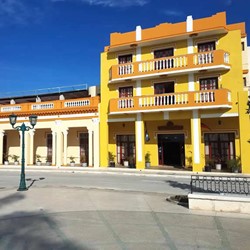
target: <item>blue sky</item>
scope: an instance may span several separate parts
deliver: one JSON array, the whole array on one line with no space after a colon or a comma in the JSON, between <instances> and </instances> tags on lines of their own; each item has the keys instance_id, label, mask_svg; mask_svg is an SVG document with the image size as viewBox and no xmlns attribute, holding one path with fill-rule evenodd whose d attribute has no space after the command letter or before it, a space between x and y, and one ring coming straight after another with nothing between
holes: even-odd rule
<instances>
[{"instance_id":1,"label":"blue sky","mask_svg":"<svg viewBox=\"0 0 250 250\"><path fill-rule=\"evenodd\" d=\"M147 29L163 22L180 22L185 21L187 15L192 15L194 19L210 16L218 12L227 11L227 23L246 22L247 31L250 35L249 0L177 0L173 1L163 0L0 0L0 79L1 93L23 90L29 90L83 84L98 85L100 80L100 54L105 46L109 44L109 35L113 32L125 32L134 30L138 24Z\"/></svg>"}]
</instances>

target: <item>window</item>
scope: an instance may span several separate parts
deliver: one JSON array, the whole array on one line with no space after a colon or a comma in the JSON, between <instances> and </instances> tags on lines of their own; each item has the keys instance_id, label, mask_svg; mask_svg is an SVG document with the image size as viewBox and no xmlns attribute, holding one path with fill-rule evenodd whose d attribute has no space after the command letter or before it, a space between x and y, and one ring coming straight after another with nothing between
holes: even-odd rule
<instances>
[{"instance_id":1,"label":"window","mask_svg":"<svg viewBox=\"0 0 250 250\"><path fill-rule=\"evenodd\" d=\"M154 59L166 57L170 57L174 55L174 49L172 48L168 48L166 49L155 50L154 53Z\"/></svg>"},{"instance_id":2,"label":"window","mask_svg":"<svg viewBox=\"0 0 250 250\"><path fill-rule=\"evenodd\" d=\"M125 97L132 97L133 95L133 87L129 86L131 87L123 87L119 88L119 96L120 98Z\"/></svg>"},{"instance_id":3,"label":"window","mask_svg":"<svg viewBox=\"0 0 250 250\"><path fill-rule=\"evenodd\" d=\"M245 51L245 44L246 43L242 42L241 41L242 51Z\"/></svg>"},{"instance_id":4,"label":"window","mask_svg":"<svg viewBox=\"0 0 250 250\"><path fill-rule=\"evenodd\" d=\"M205 52L212 51L216 49L215 44L215 42L205 42L207 43L202 43L198 44L198 52Z\"/></svg>"},{"instance_id":5,"label":"window","mask_svg":"<svg viewBox=\"0 0 250 250\"><path fill-rule=\"evenodd\" d=\"M120 64L131 63L132 61L132 54L126 54L128 55L124 55L118 56L119 65Z\"/></svg>"},{"instance_id":6,"label":"window","mask_svg":"<svg viewBox=\"0 0 250 250\"><path fill-rule=\"evenodd\" d=\"M117 163L119 164L123 164L123 161L126 160L130 160L130 165L131 163L134 164L135 162L135 158L136 154L135 149L135 135L117 135Z\"/></svg>"},{"instance_id":7,"label":"window","mask_svg":"<svg viewBox=\"0 0 250 250\"><path fill-rule=\"evenodd\" d=\"M204 134L205 148L205 152L206 158L215 159L219 156L221 157L223 163L227 163L227 160L235 158L235 134L233 133L208 133Z\"/></svg>"},{"instance_id":8,"label":"window","mask_svg":"<svg viewBox=\"0 0 250 250\"><path fill-rule=\"evenodd\" d=\"M154 93L157 94L173 93L174 93L174 82L172 81L173 82L168 82L156 83L154 86Z\"/></svg>"},{"instance_id":9,"label":"window","mask_svg":"<svg viewBox=\"0 0 250 250\"><path fill-rule=\"evenodd\" d=\"M243 77L243 84L245 88L247 86L247 82L246 77Z\"/></svg>"},{"instance_id":10,"label":"window","mask_svg":"<svg viewBox=\"0 0 250 250\"><path fill-rule=\"evenodd\" d=\"M200 90L207 90L214 89L218 89L218 78L216 77L210 77L212 78L207 78L201 79L199 80L200 84Z\"/></svg>"}]
</instances>

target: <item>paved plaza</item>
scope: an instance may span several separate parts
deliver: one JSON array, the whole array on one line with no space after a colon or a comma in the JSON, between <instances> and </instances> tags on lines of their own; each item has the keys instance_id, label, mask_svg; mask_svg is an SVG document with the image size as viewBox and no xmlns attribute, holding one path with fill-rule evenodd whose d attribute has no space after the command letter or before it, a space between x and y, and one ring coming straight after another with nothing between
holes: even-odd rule
<instances>
[{"instance_id":1,"label":"paved plaza","mask_svg":"<svg viewBox=\"0 0 250 250\"><path fill-rule=\"evenodd\" d=\"M0 189L0 249L17 250L63 249L67 250L76 249L106 249L110 250L121 249L238 249L249 249L250 241L249 233L250 229L250 216L236 214L192 212L185 207L166 201L166 195L162 194L110 190L72 188L38 187L33 184L27 192L17 192L15 188Z\"/></svg>"}]
</instances>

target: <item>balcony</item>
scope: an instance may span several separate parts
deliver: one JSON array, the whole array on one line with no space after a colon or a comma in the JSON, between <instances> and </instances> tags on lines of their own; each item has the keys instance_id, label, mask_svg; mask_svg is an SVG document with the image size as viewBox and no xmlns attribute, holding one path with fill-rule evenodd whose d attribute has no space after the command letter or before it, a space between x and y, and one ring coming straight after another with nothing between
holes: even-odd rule
<instances>
[{"instance_id":1,"label":"balcony","mask_svg":"<svg viewBox=\"0 0 250 250\"><path fill-rule=\"evenodd\" d=\"M62 100L58 100L46 102L31 103L27 103L8 105L0 105L0 117L5 117L12 113L25 116L26 115L34 114L39 115L65 114L70 113L89 113L98 112L99 97L98 96L92 97L76 99Z\"/></svg>"},{"instance_id":2,"label":"balcony","mask_svg":"<svg viewBox=\"0 0 250 250\"><path fill-rule=\"evenodd\" d=\"M230 69L229 58L229 53L222 50L216 50L214 51L184 55L178 56L168 57L150 60L146 61L136 62L124 64L114 65L110 68L110 83L128 80L138 80L147 78L151 78L162 75L166 75L183 74L199 72L199 71L220 70Z\"/></svg>"},{"instance_id":3,"label":"balcony","mask_svg":"<svg viewBox=\"0 0 250 250\"><path fill-rule=\"evenodd\" d=\"M218 89L216 90L199 91L187 92L173 93L158 95L142 96L138 96L125 98L111 99L109 108L110 110L110 114L116 114L148 112L171 111L203 109L228 108L232 108L231 96L231 92L226 89Z\"/></svg>"}]
</instances>

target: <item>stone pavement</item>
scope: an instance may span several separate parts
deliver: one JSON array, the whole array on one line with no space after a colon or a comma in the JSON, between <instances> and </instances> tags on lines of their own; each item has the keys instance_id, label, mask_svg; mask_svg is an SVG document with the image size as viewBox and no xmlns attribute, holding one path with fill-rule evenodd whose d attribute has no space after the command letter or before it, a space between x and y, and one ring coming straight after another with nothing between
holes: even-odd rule
<instances>
[{"instance_id":1,"label":"stone pavement","mask_svg":"<svg viewBox=\"0 0 250 250\"><path fill-rule=\"evenodd\" d=\"M249 249L250 243L249 233L250 229L250 216L237 214L193 212L182 206L166 201L167 197L163 194L159 194L105 190L74 188L40 188L33 185L27 192L18 192L13 188L0 190L0 250L20 250L61 249L69 250L74 249L80 250L101 249L113 250L118 249L153 249L240 249L238 250Z\"/></svg>"}]
</instances>

